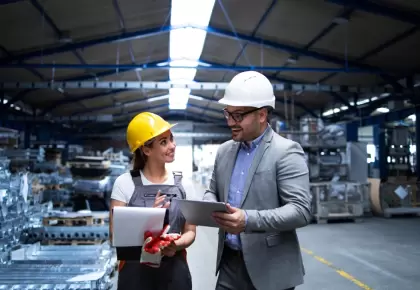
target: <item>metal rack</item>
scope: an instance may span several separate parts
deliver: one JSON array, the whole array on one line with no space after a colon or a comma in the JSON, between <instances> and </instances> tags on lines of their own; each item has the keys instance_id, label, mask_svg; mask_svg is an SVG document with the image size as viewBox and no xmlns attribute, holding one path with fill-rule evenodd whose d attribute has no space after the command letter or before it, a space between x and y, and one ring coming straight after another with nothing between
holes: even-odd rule
<instances>
[{"instance_id":1,"label":"metal rack","mask_svg":"<svg viewBox=\"0 0 420 290\"><path fill-rule=\"evenodd\" d=\"M41 222L44 216L52 212L52 202L42 204L38 193L32 190L33 181L35 177L39 181L47 183L55 178L50 175L39 176L25 172L11 173L8 169L11 160L3 156L0 161L0 290L25 289L61 290L65 289L92 290L107 290L112 287L111 278L115 271L117 262L113 250L107 243L87 246L76 245L66 246L40 246L39 241L56 241L66 240L73 241L101 240L107 240L109 235L107 225L78 227L68 226L43 226Z\"/></svg>"},{"instance_id":2,"label":"metal rack","mask_svg":"<svg viewBox=\"0 0 420 290\"><path fill-rule=\"evenodd\" d=\"M369 183L363 184L352 182L321 182L317 183L311 183L311 191L314 199L313 206L313 211L315 214L316 221L319 223L335 219L351 219L356 221L360 221L360 218L363 217L364 212L363 208L364 198L369 191Z\"/></svg>"}]
</instances>

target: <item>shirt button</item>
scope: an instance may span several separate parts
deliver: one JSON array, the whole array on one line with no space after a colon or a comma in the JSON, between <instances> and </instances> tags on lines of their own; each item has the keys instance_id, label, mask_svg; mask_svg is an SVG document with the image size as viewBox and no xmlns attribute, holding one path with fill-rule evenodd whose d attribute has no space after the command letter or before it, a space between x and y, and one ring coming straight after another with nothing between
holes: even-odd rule
<instances>
[{"instance_id":1,"label":"shirt button","mask_svg":"<svg viewBox=\"0 0 420 290\"><path fill-rule=\"evenodd\" d=\"M240 193L239 189L237 192L238 193Z\"/></svg>"},{"instance_id":2,"label":"shirt button","mask_svg":"<svg viewBox=\"0 0 420 290\"><path fill-rule=\"evenodd\" d=\"M244 175L244 172L242 170L241 175Z\"/></svg>"},{"instance_id":3,"label":"shirt button","mask_svg":"<svg viewBox=\"0 0 420 290\"><path fill-rule=\"evenodd\" d=\"M247 153L248 156L251 154Z\"/></svg>"}]
</instances>

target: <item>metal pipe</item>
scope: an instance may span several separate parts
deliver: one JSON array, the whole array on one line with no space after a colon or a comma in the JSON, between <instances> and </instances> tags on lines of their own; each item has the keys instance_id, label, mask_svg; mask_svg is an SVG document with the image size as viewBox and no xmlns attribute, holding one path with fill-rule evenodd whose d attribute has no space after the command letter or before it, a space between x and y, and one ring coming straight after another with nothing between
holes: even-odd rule
<instances>
[{"instance_id":1,"label":"metal pipe","mask_svg":"<svg viewBox=\"0 0 420 290\"><path fill-rule=\"evenodd\" d=\"M68 90L75 89L100 89L117 90L126 89L139 90L143 89L152 90L161 89L168 90L174 88L184 88L194 90L224 90L228 84L227 82L187 82L181 83L141 81L143 82L133 81L104 81L58 82L20 82L0 82L0 89L59 89L59 88ZM372 87L350 86L311 84L291 84L277 83L272 85L275 91L292 91L297 92L301 91L324 92L338 92L347 93L370 94L376 94L400 92L403 93L412 93L410 89L397 89L389 87Z\"/></svg>"},{"instance_id":2,"label":"metal pipe","mask_svg":"<svg viewBox=\"0 0 420 290\"><path fill-rule=\"evenodd\" d=\"M61 116L57 117L47 116L19 116L7 115L6 119L10 121L35 121L33 122L42 121L68 122L70 121L75 122L84 122L89 121L104 122L113 122L113 115L96 115L90 116L92 115L70 116Z\"/></svg>"},{"instance_id":3,"label":"metal pipe","mask_svg":"<svg viewBox=\"0 0 420 290\"><path fill-rule=\"evenodd\" d=\"M173 132L174 137L179 138L201 138L222 139L227 139L231 138L231 133L228 132L224 133L212 133L190 132ZM77 137L98 138L98 137L111 138L115 139L118 138L122 139L126 138L126 134L124 133L116 132L109 132L111 133L97 134L77 134L73 137Z\"/></svg>"},{"instance_id":4,"label":"metal pipe","mask_svg":"<svg viewBox=\"0 0 420 290\"><path fill-rule=\"evenodd\" d=\"M33 69L73 69L80 70L87 69L116 70L131 70L162 69L166 70L170 68L175 68L190 69L192 66L173 65L172 67L169 63L157 64L87 64L45 63L13 63L11 64L0 64L0 68L8 69L6 68ZM247 71L247 70L279 72L283 71L298 72L314 72L337 73L364 73L379 74L383 71L375 69L345 68L308 67L269 66L240 66L199 64L193 69L206 70L233 71Z\"/></svg>"}]
</instances>

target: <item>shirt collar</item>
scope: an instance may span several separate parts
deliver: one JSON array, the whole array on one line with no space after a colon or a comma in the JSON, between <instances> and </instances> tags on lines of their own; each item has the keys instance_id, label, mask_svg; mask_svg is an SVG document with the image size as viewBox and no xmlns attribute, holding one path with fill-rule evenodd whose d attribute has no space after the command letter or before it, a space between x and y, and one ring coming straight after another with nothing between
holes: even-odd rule
<instances>
[{"instance_id":1,"label":"shirt collar","mask_svg":"<svg viewBox=\"0 0 420 290\"><path fill-rule=\"evenodd\" d=\"M258 137L252 141L251 142L249 146L244 142L241 143L241 147L244 149L248 150L252 150L256 148L261 142L264 136L267 132L269 129L270 125L268 123L268 125L264 132Z\"/></svg>"}]
</instances>

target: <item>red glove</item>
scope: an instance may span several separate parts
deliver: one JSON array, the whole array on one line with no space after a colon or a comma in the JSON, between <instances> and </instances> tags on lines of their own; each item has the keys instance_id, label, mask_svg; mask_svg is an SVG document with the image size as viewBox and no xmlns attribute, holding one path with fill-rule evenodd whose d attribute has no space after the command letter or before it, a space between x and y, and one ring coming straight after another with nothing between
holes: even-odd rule
<instances>
[{"instance_id":1,"label":"red glove","mask_svg":"<svg viewBox=\"0 0 420 290\"><path fill-rule=\"evenodd\" d=\"M170 226L168 224L159 234L155 236L150 231L144 232L144 244L142 249L142 253L140 263L153 267L159 267L162 258L161 249L168 246L172 242L180 238L182 236L179 234L166 234L169 230Z\"/></svg>"}]
</instances>

